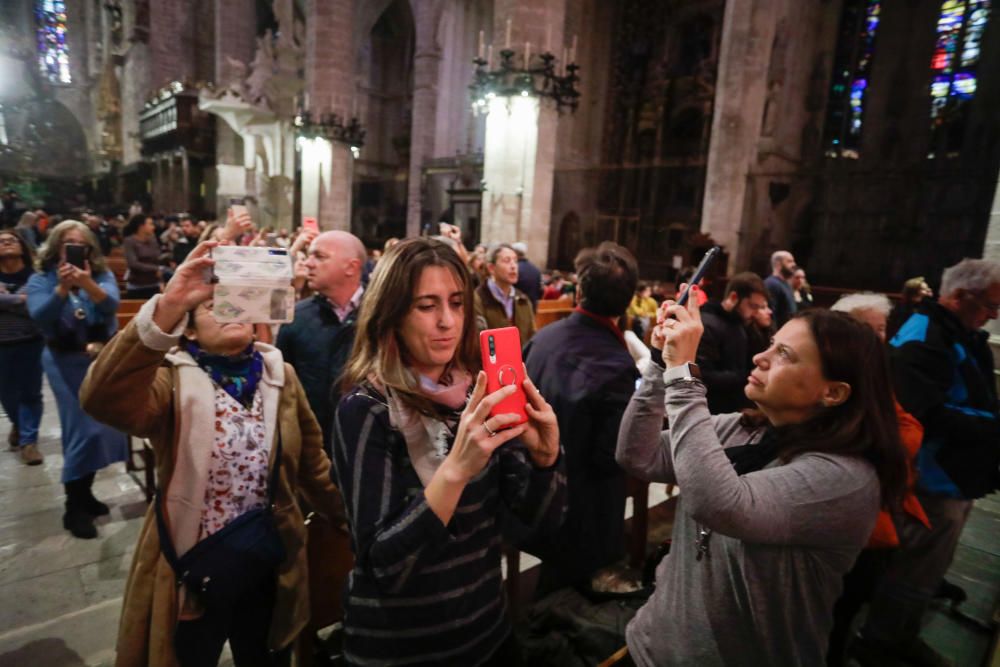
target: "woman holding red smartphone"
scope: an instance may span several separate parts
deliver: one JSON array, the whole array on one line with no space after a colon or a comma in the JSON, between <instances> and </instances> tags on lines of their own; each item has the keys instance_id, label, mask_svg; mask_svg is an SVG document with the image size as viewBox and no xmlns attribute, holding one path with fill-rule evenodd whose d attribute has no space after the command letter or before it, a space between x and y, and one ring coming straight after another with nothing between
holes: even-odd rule
<instances>
[{"instance_id":1,"label":"woman holding red smartphone","mask_svg":"<svg viewBox=\"0 0 1000 667\"><path fill-rule=\"evenodd\" d=\"M355 346L344 375L345 394L335 414L333 448L335 473L346 500L356 560L345 602L344 651L349 663L499 665L517 664L519 653L511 632L502 585L499 513L503 505L536 530L553 530L562 520L565 504L565 484L556 416L528 378L523 381L528 421L520 425L517 414L492 414L493 408L516 390L511 385L487 395L485 374L480 371L469 274L458 255L444 243L426 237L402 241L382 258L361 306Z\"/></svg>"}]
</instances>

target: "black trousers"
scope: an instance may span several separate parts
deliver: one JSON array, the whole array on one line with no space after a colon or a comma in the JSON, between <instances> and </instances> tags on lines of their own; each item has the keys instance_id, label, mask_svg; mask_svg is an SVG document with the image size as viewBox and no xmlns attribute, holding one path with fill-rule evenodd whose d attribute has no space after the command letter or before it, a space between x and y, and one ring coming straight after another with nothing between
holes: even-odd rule
<instances>
[{"instance_id":1,"label":"black trousers","mask_svg":"<svg viewBox=\"0 0 1000 667\"><path fill-rule=\"evenodd\" d=\"M239 667L287 667L290 663L291 645L273 653L268 650L267 643L275 597L274 585L270 584L263 590L252 592L223 609L209 609L198 619L180 622L175 632L174 646L178 661L182 667L215 667L218 663L225 641L229 641L235 665Z\"/></svg>"}]
</instances>

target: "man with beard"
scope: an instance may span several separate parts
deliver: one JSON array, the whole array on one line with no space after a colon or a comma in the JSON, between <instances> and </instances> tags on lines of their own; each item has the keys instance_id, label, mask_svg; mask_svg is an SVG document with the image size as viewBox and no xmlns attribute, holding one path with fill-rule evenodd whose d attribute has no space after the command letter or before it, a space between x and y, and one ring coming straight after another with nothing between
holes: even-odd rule
<instances>
[{"instance_id":1,"label":"man with beard","mask_svg":"<svg viewBox=\"0 0 1000 667\"><path fill-rule=\"evenodd\" d=\"M773 253L771 257L772 274L763 281L768 292L770 305L772 310L776 329L780 329L797 310L794 293L788 281L793 277L796 266L794 257L789 251L780 250Z\"/></svg>"}]
</instances>

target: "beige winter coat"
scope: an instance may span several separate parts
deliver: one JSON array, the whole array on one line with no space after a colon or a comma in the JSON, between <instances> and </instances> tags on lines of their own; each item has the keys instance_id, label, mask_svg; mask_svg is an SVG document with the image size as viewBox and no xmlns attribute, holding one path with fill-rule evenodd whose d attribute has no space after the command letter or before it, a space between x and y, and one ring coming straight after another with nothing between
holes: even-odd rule
<instances>
[{"instance_id":1,"label":"beige winter coat","mask_svg":"<svg viewBox=\"0 0 1000 667\"><path fill-rule=\"evenodd\" d=\"M149 438L155 453L158 485L165 492L164 509L168 527L178 553L183 554L197 542L214 430L214 389L210 379L186 352L173 350L184 325L166 334L151 321L158 296L142 307L135 319L108 344L90 368L80 391L81 406L96 419L132 435ZM301 492L315 509L338 522L343 515L342 500L330 477L330 461L322 449L322 434L292 367L283 362L279 350L258 342L265 364L258 390L262 393L266 432L274 465L278 427L282 436L281 470L272 508L288 555L279 569L277 595L268 644L274 650L288 645L305 626L309 614L306 529L295 495ZM147 510L126 586L120 622L116 666L121 667L175 667L173 636L183 592L178 590L174 573L161 553L153 506Z\"/></svg>"}]
</instances>

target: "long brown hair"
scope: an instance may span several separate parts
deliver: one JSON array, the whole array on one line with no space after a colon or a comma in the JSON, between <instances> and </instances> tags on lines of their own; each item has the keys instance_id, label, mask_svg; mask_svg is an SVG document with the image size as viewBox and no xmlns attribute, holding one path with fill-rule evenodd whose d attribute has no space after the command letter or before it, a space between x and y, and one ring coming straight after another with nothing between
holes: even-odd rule
<instances>
[{"instance_id":1,"label":"long brown hair","mask_svg":"<svg viewBox=\"0 0 1000 667\"><path fill-rule=\"evenodd\" d=\"M823 409L805 422L780 427L775 430L781 444L780 457L785 461L805 452L824 452L862 457L870 461L875 468L880 483L883 506L897 508L905 491L907 482L907 461L900 438L886 348L871 327L858 321L844 313L815 309L796 314L795 318L806 321L819 352L822 376L828 380L847 383L851 389L848 399L840 405Z\"/></svg>"},{"instance_id":2,"label":"long brown hair","mask_svg":"<svg viewBox=\"0 0 1000 667\"><path fill-rule=\"evenodd\" d=\"M86 224L75 220L65 220L54 227L50 232L47 240L40 250L36 261L38 270L45 272L54 269L61 262L61 250L63 243L62 238L69 231L75 229L82 233L87 244L90 248L90 253L87 260L93 275L104 272L106 268L106 263L99 244L94 234Z\"/></svg>"},{"instance_id":3,"label":"long brown hair","mask_svg":"<svg viewBox=\"0 0 1000 667\"><path fill-rule=\"evenodd\" d=\"M340 381L345 392L372 376L409 406L427 414L434 414L432 403L420 392L415 376L409 369L408 353L399 334L404 318L410 313L413 302L413 293L425 268L433 266L444 267L454 275L463 292L463 332L451 368L475 373L479 367L477 332L474 323L473 291L469 274L456 252L445 243L429 238L413 238L399 242L381 258L372 276L359 312L354 347Z\"/></svg>"}]
</instances>

